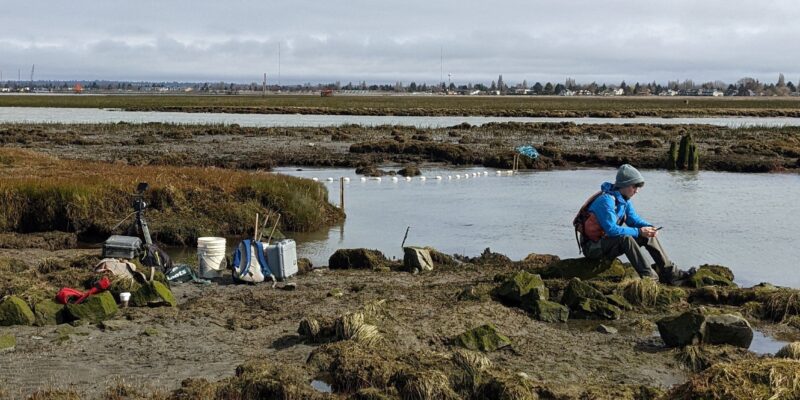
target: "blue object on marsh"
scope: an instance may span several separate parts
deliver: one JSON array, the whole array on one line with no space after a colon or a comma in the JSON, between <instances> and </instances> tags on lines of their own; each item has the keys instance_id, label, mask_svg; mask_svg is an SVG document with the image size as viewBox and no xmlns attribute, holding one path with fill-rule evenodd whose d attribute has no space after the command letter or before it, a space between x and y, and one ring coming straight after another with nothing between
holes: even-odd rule
<instances>
[{"instance_id":1,"label":"blue object on marsh","mask_svg":"<svg viewBox=\"0 0 800 400\"><path fill-rule=\"evenodd\" d=\"M520 146L516 148L516 151L521 154L526 156L532 159L536 159L540 156L538 152L533 146L529 145L523 145L525 146Z\"/></svg>"}]
</instances>

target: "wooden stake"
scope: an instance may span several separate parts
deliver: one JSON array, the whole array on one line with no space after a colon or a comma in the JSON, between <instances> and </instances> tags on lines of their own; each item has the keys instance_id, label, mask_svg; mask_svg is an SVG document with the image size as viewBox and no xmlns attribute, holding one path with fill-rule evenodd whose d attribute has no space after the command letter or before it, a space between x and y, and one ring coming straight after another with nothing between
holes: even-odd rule
<instances>
[{"instance_id":1,"label":"wooden stake","mask_svg":"<svg viewBox=\"0 0 800 400\"><path fill-rule=\"evenodd\" d=\"M345 189L344 182L344 177L340 177L340 208L344 213L345 208L344 193Z\"/></svg>"},{"instance_id":2,"label":"wooden stake","mask_svg":"<svg viewBox=\"0 0 800 400\"><path fill-rule=\"evenodd\" d=\"M260 220L258 212L256 213L255 219L254 232L253 239L256 240L258 236L258 232L259 218Z\"/></svg>"},{"instance_id":3,"label":"wooden stake","mask_svg":"<svg viewBox=\"0 0 800 400\"><path fill-rule=\"evenodd\" d=\"M278 213L277 218L269 236L267 241L267 245L269 245L279 222L281 215L282 214Z\"/></svg>"},{"instance_id":4,"label":"wooden stake","mask_svg":"<svg viewBox=\"0 0 800 400\"><path fill-rule=\"evenodd\" d=\"M271 210L270 210L264 220L262 225L261 230L258 236L257 241L258 242L260 242L263 236L264 231L271 216L272 212Z\"/></svg>"}]
</instances>

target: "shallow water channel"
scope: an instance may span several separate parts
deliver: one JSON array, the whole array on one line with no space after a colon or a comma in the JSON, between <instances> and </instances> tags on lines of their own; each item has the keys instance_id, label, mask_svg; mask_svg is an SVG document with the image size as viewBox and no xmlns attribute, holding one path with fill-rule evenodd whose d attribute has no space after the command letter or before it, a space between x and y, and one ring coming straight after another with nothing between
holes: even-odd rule
<instances>
[{"instance_id":1,"label":"shallow water channel","mask_svg":"<svg viewBox=\"0 0 800 400\"><path fill-rule=\"evenodd\" d=\"M298 257L309 257L315 265L327 265L327 260L337 248L377 248L389 257L403 258L401 246L406 228L410 226L406 245L432 246L444 252L476 256L486 247L520 260L530 253L547 253L565 257L578 257L578 251L571 223L574 214L587 197L594 193L603 181L613 179L615 171L610 169L528 172L499 175L492 169L424 169L425 181L417 177L408 182L401 177L394 183L391 178L361 180L352 169L310 169L280 168L278 172L320 180L328 187L330 202L339 204L339 176L350 177L350 182L345 184L346 222L320 232L291 235L298 243ZM643 170L647 185L633 200L639 214L655 225L664 227L659 235L670 256L682 268L709 263L725 265L733 270L740 285L749 286L762 282L799 288L800 276L796 272L800 251L795 240L799 222L797 200L800 196L800 174L743 174L710 172L686 173Z\"/></svg>"},{"instance_id":2,"label":"shallow water channel","mask_svg":"<svg viewBox=\"0 0 800 400\"><path fill-rule=\"evenodd\" d=\"M399 125L414 126L419 128L452 126L465 122L475 125L480 125L492 122L572 122L578 124L705 124L733 127L758 126L800 126L800 118L776 117L697 117L675 118L642 117L636 118L568 118L530 117L477 117L455 116L382 116L334 115L269 114L201 113L166 112L148 111L144 112L89 108L4 107L0 107L0 123L115 123L119 122L138 123L158 122L184 124L237 124L250 127L302 127L338 126L345 124L357 124L366 126L389 125Z\"/></svg>"}]
</instances>

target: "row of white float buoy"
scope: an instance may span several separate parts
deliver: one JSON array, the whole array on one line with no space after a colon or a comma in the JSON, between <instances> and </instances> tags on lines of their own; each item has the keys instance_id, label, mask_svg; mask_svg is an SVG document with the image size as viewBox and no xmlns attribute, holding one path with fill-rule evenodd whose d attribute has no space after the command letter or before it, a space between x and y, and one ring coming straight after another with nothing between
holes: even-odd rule
<instances>
[{"instance_id":1,"label":"row of white float buoy","mask_svg":"<svg viewBox=\"0 0 800 400\"><path fill-rule=\"evenodd\" d=\"M489 174L486 170L481 172L477 172L451 175L436 175L431 177L419 176L417 180L424 181L429 179L434 180L455 180L475 178L486 176ZM393 182L399 182L400 180L413 181L413 177L401 177L393 176L387 179ZM381 177L360 177L360 182L365 182L369 180L380 182L384 179ZM514 170L507 170L503 171L499 170L495 172L497 176L508 175L514 175ZM324 180L328 182L333 182L336 178L329 177ZM351 179L348 177L343 177L344 183L349 183ZM312 181L321 181L316 177L312 177Z\"/></svg>"}]
</instances>

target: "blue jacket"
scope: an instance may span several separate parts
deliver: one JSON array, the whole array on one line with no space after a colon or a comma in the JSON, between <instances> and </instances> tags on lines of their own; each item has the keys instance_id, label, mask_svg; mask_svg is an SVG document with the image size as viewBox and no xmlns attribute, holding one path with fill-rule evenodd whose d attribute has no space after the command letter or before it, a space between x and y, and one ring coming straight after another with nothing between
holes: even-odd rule
<instances>
[{"instance_id":1,"label":"blue jacket","mask_svg":"<svg viewBox=\"0 0 800 400\"><path fill-rule=\"evenodd\" d=\"M643 219L636 213L632 203L624 198L617 189L615 191L611 182L606 182L601 185L602 194L589 206L588 210L595 215L600 225L608 237L630 236L634 237L638 237L639 233L638 228L652 225ZM617 225L617 221L621 218L626 215L625 226Z\"/></svg>"}]
</instances>

